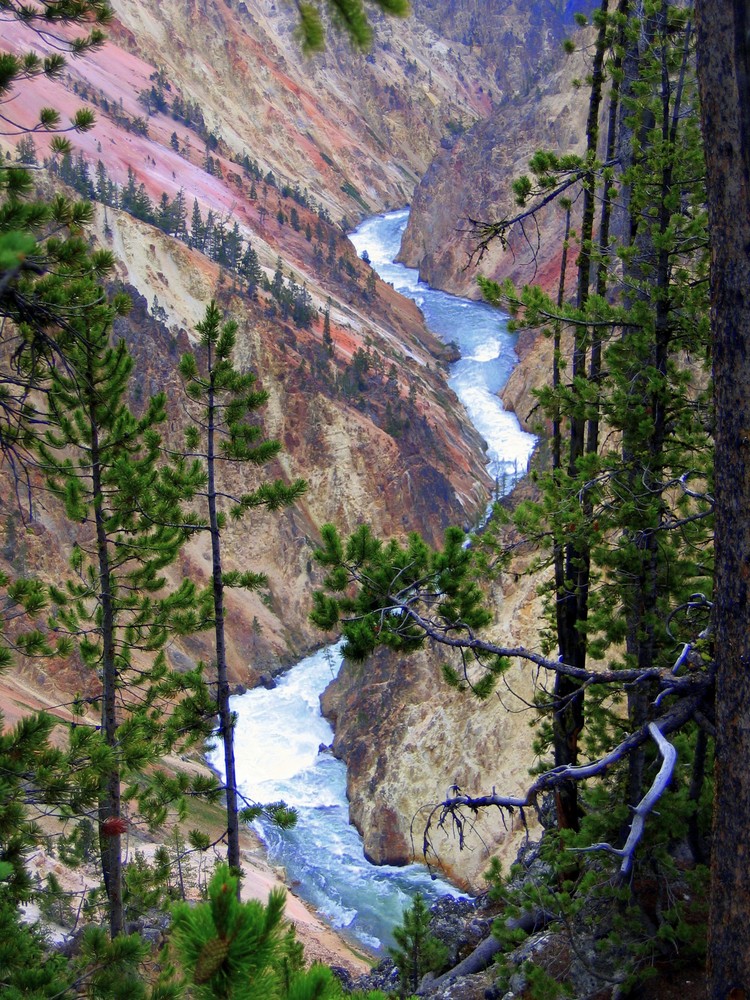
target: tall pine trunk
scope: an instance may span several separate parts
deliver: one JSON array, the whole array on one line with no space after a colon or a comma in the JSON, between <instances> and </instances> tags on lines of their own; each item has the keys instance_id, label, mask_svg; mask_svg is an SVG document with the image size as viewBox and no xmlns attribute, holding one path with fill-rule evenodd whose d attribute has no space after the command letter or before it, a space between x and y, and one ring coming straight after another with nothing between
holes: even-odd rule
<instances>
[{"instance_id":1,"label":"tall pine trunk","mask_svg":"<svg viewBox=\"0 0 750 1000\"><path fill-rule=\"evenodd\" d=\"M715 445L715 549L716 771L708 961L710 1000L746 1000L750 995L750 211L750 0L696 0L698 70L707 171L707 187L712 256L711 288L716 416Z\"/></svg>"},{"instance_id":2,"label":"tall pine trunk","mask_svg":"<svg viewBox=\"0 0 750 1000\"><path fill-rule=\"evenodd\" d=\"M660 11L646 20L634 43L638 48L637 63L645 67L646 62L659 63L660 111L658 118L648 106L641 113L639 127L629 136L634 142L633 161L646 163L657 142L662 153L652 182L659 191L654 215L642 217L632 211L630 226L636 255L624 268L625 286L636 289L636 298L654 301L653 333L648 344L637 344L644 332L625 327L623 341L633 340L632 396L635 401L648 400L650 412L650 432L645 440L641 427L627 425L623 433L622 455L628 489L633 497L641 497L646 516L632 529L625 526L625 543L634 550L631 578L625 591L626 649L633 665L645 671L653 668L656 645L654 618L658 595L658 534L667 510L660 496L667 425L667 366L672 336L670 291L672 270L672 249L667 237L672 218L669 206L675 182L674 167L682 86L678 86L672 103L672 83L668 69L667 4L662 0ZM628 693L628 716L633 729L645 724L653 694L652 685L640 684ZM629 756L627 804L633 808L642 797L646 750L640 747ZM691 27L688 21L683 52L683 75L688 58ZM631 211L635 200L628 198Z\"/></svg>"},{"instance_id":3,"label":"tall pine trunk","mask_svg":"<svg viewBox=\"0 0 750 1000\"><path fill-rule=\"evenodd\" d=\"M230 692L227 661L225 629L224 588L219 517L217 508L216 467L216 413L215 376L212 357L213 345L209 343L209 385L207 401L207 448L206 463L208 494L209 524L212 554L212 577L217 679L217 702L219 714L219 728L224 754L227 827L227 860L233 873L240 876L239 820L236 771L234 749L234 723L230 707Z\"/></svg>"},{"instance_id":4,"label":"tall pine trunk","mask_svg":"<svg viewBox=\"0 0 750 1000\"><path fill-rule=\"evenodd\" d=\"M557 602L557 626L559 653L563 661L581 669L585 668L587 647L585 625L588 614L590 555L588 542L580 534L565 546L563 554L555 559ZM599 29L595 49L587 125L587 161L589 169L583 183L583 204L581 228L581 248L577 263L578 270L576 305L581 311L585 308L590 292L597 171L595 167L599 140L599 118L602 100L609 0L601 0ZM584 694L579 683L558 673L555 681L553 722L555 767L577 764L579 739L584 723ZM578 464L585 451L586 412L579 401L569 419L568 477L574 481L578 474ZM577 829L579 822L578 791L575 781L565 781L556 790L556 807L558 826ZM571 372L573 381L585 378L589 344L589 330L581 325L575 328ZM582 503L591 506L584 495Z\"/></svg>"},{"instance_id":5,"label":"tall pine trunk","mask_svg":"<svg viewBox=\"0 0 750 1000\"><path fill-rule=\"evenodd\" d=\"M113 750L115 763L101 781L99 812L99 834L102 874L108 901L110 932L113 939L124 930L123 880L120 821L121 817L121 778L118 760L118 748L116 699L117 695L117 673L114 600L109 548L102 503L98 502L94 506L101 609L102 675L102 733L107 746ZM92 405L89 409L91 440L92 492L97 499L103 496L100 452L96 408Z\"/></svg>"}]
</instances>

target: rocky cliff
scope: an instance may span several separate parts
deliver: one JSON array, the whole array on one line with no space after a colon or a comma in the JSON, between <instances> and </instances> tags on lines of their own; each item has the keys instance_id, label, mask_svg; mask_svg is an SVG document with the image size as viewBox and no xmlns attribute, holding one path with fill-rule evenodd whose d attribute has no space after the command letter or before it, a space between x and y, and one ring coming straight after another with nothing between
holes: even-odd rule
<instances>
[{"instance_id":1,"label":"rocky cliff","mask_svg":"<svg viewBox=\"0 0 750 1000\"><path fill-rule=\"evenodd\" d=\"M573 25L575 13L591 9L591 3L583 0L536 0L532 3L519 3L515 0L495 0L491 3L481 3L476 0L412 0L415 17L454 43L465 45L483 61L486 76L483 85L494 105L499 106L509 98L526 94L559 63L561 41Z\"/></svg>"},{"instance_id":2,"label":"rocky cliff","mask_svg":"<svg viewBox=\"0 0 750 1000\"><path fill-rule=\"evenodd\" d=\"M433 809L455 784L468 794L481 795L495 789L504 794L517 795L528 786L533 733L530 727L533 676L527 667L514 666L502 679L496 692L485 702L449 687L442 679L440 665L452 657L448 650L428 649L404 659L382 650L363 664L345 663L337 679L330 684L322 698L323 709L335 726L334 753L346 761L352 822L362 831L366 854L377 863L401 864L423 858L463 886L478 891L484 887L483 875L493 854L510 864L526 829L518 813L512 819L496 812L469 817L463 850L455 827L438 828L434 815L425 859L424 834ZM510 574L499 581L492 594L496 612L495 635L510 644L524 641L538 626L540 607L534 578ZM535 815L526 816L533 828Z\"/></svg>"}]
</instances>

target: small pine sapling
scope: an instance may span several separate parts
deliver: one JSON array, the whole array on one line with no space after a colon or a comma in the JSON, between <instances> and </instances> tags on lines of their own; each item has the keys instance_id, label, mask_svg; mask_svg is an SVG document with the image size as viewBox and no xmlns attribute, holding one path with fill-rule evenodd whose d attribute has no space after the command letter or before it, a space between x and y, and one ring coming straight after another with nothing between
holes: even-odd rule
<instances>
[{"instance_id":1,"label":"small pine sapling","mask_svg":"<svg viewBox=\"0 0 750 1000\"><path fill-rule=\"evenodd\" d=\"M448 957L448 947L430 932L430 912L421 894L417 892L411 906L404 911L402 924L394 928L393 933L397 946L388 949L398 970L402 997L417 990L425 973L439 971Z\"/></svg>"}]
</instances>

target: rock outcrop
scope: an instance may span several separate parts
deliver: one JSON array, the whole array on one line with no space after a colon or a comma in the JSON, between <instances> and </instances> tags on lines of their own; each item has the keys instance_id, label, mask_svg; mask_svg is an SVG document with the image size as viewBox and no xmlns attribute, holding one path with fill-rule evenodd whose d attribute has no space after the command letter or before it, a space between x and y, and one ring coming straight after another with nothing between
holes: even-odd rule
<instances>
[{"instance_id":1,"label":"rock outcrop","mask_svg":"<svg viewBox=\"0 0 750 1000\"><path fill-rule=\"evenodd\" d=\"M533 758L528 706L532 697L532 673L527 667L515 666L502 678L496 692L484 703L445 684L439 666L451 656L448 650L430 649L402 659L383 649L362 664L347 662L322 697L322 708L335 726L334 753L347 763L351 820L363 834L366 854L377 863L401 864L425 859L424 834L432 809L457 785L467 794L480 795L494 789L516 795L529 784L528 769ZM454 828L438 829L433 821L426 860L463 886L478 891L484 887L483 875L493 854L508 863L514 856L525 830L519 814L509 818L494 810L471 818L463 852ZM495 634L508 643L522 643L537 632L540 610L534 578L528 577L502 579L493 594L497 611ZM532 827L536 821L533 813L526 817Z\"/></svg>"}]
</instances>

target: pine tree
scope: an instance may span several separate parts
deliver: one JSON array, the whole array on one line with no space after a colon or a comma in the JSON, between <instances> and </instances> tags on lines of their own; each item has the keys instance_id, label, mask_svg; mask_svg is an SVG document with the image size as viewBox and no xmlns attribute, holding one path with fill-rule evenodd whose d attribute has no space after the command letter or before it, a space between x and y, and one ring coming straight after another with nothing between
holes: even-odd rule
<instances>
[{"instance_id":1,"label":"pine tree","mask_svg":"<svg viewBox=\"0 0 750 1000\"><path fill-rule=\"evenodd\" d=\"M248 243L239 265L239 274L245 280L247 295L254 300L257 294L257 288L261 285L264 274L258 258L257 253L251 243Z\"/></svg>"},{"instance_id":2,"label":"pine tree","mask_svg":"<svg viewBox=\"0 0 750 1000\"><path fill-rule=\"evenodd\" d=\"M284 283L283 263L280 256L277 258L274 272L271 283L271 293L276 301L280 303L283 299Z\"/></svg>"},{"instance_id":3,"label":"pine tree","mask_svg":"<svg viewBox=\"0 0 750 1000\"><path fill-rule=\"evenodd\" d=\"M104 276L114 267L114 257L109 251L91 251L80 232L93 218L93 207L85 202L74 202L60 195L44 203L34 199L35 183L27 169L4 164L0 165L0 318L2 325L3 360L0 393L0 448L16 476L23 477L28 454L27 447L39 417L34 396L29 392L44 378L57 356L56 335L65 324L73 304L67 289L84 275ZM69 146L57 145L58 152L69 155Z\"/></svg>"},{"instance_id":4,"label":"pine tree","mask_svg":"<svg viewBox=\"0 0 750 1000\"><path fill-rule=\"evenodd\" d=\"M74 975L61 955L51 955L43 934L21 922L17 906L7 898L7 890L0 876L0 979L2 983L3 995L8 1000L24 1000L29 997L35 1000L52 1000L69 995Z\"/></svg>"},{"instance_id":5,"label":"pine tree","mask_svg":"<svg viewBox=\"0 0 750 1000\"><path fill-rule=\"evenodd\" d=\"M233 722L229 702L230 692L225 632L225 588L237 586L255 590L266 585L266 578L259 573L226 571L222 539L227 520L222 506L228 506L231 519L237 522L250 511L263 507L275 511L294 503L305 491L306 485L302 479L288 485L281 480L263 483L253 491L232 495L232 489L221 485L220 468L241 465L264 466L279 453L281 446L276 440L262 440L260 427L250 418L267 401L268 394L255 388L256 376L250 372L243 373L234 367L232 357L236 341L237 325L233 320L224 322L217 304L212 300L196 329L200 337L200 352L184 354L179 366L189 400L196 404L193 408L195 424L189 429L186 440L186 451L193 464L205 471L207 486L200 496L207 514L207 523L196 522L195 529L209 532L212 552L211 597L216 660L219 736L223 743L226 793L228 861L233 872L240 868L239 833L240 812L234 754ZM184 461L178 468L181 478ZM277 817L283 821L284 814L282 810Z\"/></svg>"},{"instance_id":6,"label":"pine tree","mask_svg":"<svg viewBox=\"0 0 750 1000\"><path fill-rule=\"evenodd\" d=\"M178 239L185 241L187 237L187 208L185 202L185 196L184 189L181 187L171 202L173 233Z\"/></svg>"},{"instance_id":7,"label":"pine tree","mask_svg":"<svg viewBox=\"0 0 750 1000\"><path fill-rule=\"evenodd\" d=\"M712 678L701 653L710 607L712 491L706 236L702 160L692 62L690 10L653 3L623 20L623 4L610 21L606 2L599 10L602 68L616 76L614 137L608 126L603 161L592 136L585 158L543 150L532 160L532 174L514 186L525 208L516 218L487 225L484 238L502 238L510 221L521 223L534 213L533 203L563 196L566 214L581 184L592 191L594 204L618 206L616 220L600 214L597 234L588 200L575 301L566 304L564 290L554 300L533 286L520 292L482 282L491 301L511 305L523 325L539 327L556 339L552 386L539 396L555 431L552 468L536 474L541 500L519 505L514 527L539 548L535 571L545 571L549 626L539 637L540 652L485 639L481 613L487 568L507 566L513 550L503 551L503 523L499 518L464 552L459 536L447 535L443 550L428 551L418 539L384 545L362 528L345 543L327 525L318 557L328 569L327 592L316 594L313 621L344 628L347 655L363 659L379 644L404 654L431 640L461 651L460 668L446 668L447 680L486 696L512 656L537 665L550 680L539 689L543 723L537 745L540 755L552 750L555 765L532 782L526 797L450 795L436 810L435 821L488 805L522 809L547 791L556 795L559 827L583 825L578 846L606 840L623 847L622 878L630 871L637 841L630 821L641 800L658 740L675 731L685 767L671 777L671 830L682 828L698 862L703 856L696 830L703 823L708 740L690 720L710 709ZM582 818L570 785L606 772L607 783L587 790L587 815ZM653 857L670 823L650 815ZM692 665L679 695L663 678ZM572 334L572 357L562 357L560 332L567 325ZM579 765L581 748L595 764Z\"/></svg>"},{"instance_id":8,"label":"pine tree","mask_svg":"<svg viewBox=\"0 0 750 1000\"><path fill-rule=\"evenodd\" d=\"M330 312L331 304L331 299L329 295L326 303L326 307L324 315L323 331L322 338L329 356L333 356L334 350L334 344L331 332Z\"/></svg>"},{"instance_id":9,"label":"pine tree","mask_svg":"<svg viewBox=\"0 0 750 1000\"><path fill-rule=\"evenodd\" d=\"M167 193L163 192L161 196L158 208L156 210L155 223L161 230L169 235L173 235L175 227L175 219L172 205Z\"/></svg>"},{"instance_id":10,"label":"pine tree","mask_svg":"<svg viewBox=\"0 0 750 1000\"><path fill-rule=\"evenodd\" d=\"M421 894L417 893L414 897L411 906L403 911L403 923L392 930L397 947L389 947L389 952L398 970L402 996L416 992L424 976L429 972L439 971L446 961L448 953L448 947L430 932L430 913Z\"/></svg>"},{"instance_id":11,"label":"pine tree","mask_svg":"<svg viewBox=\"0 0 750 1000\"><path fill-rule=\"evenodd\" d=\"M82 659L101 683L101 733L106 750L106 766L100 783L98 811L102 871L108 900L111 935L115 938L123 929L121 836L128 826L122 811L123 783L135 779L126 795L136 795L149 765L170 749L189 712L194 728L190 739L200 739L202 730L191 709L207 710L207 693L197 672L181 676L167 668L164 647L169 634L194 626L194 586L186 580L174 592L167 592L162 571L174 560L185 537L179 523L179 491L194 489L198 480L168 481L159 473L161 441L156 428L165 417L163 394L150 400L141 419L134 416L125 401L133 365L123 341L109 345L113 316L130 302L117 299L110 307L94 282L78 285L79 302L88 304L72 320L60 345L67 363L52 372L47 396L49 426L37 447L51 493L59 499L70 521L79 527L71 561L74 577L63 587L53 588L57 624L76 639ZM141 803L155 821L163 819L164 805L146 791ZM180 701L170 719L164 712L164 701Z\"/></svg>"},{"instance_id":12,"label":"pine tree","mask_svg":"<svg viewBox=\"0 0 750 1000\"><path fill-rule=\"evenodd\" d=\"M239 224L235 221L231 230L227 233L226 242L226 251L227 265L234 273L238 273L242 252L242 239L239 228Z\"/></svg>"},{"instance_id":13,"label":"pine tree","mask_svg":"<svg viewBox=\"0 0 750 1000\"><path fill-rule=\"evenodd\" d=\"M303 953L292 928L284 919L285 892L273 889L266 904L253 900L241 903L238 897L238 881L227 865L220 865L210 883L208 902L195 906L181 902L174 905L171 939L192 982L190 994L198 1000L337 1000L341 995L340 984L329 968L319 965L303 970Z\"/></svg>"},{"instance_id":14,"label":"pine tree","mask_svg":"<svg viewBox=\"0 0 750 1000\"><path fill-rule=\"evenodd\" d=\"M199 250L203 250L205 245L205 231L202 217L199 205L196 198L194 200L191 219L190 234L189 242L190 246Z\"/></svg>"},{"instance_id":15,"label":"pine tree","mask_svg":"<svg viewBox=\"0 0 750 1000\"><path fill-rule=\"evenodd\" d=\"M707 306L704 277L707 265L701 150L690 60L691 24L686 12L672 11L667 19L659 3L626 24L620 16L608 21L604 2L600 12L600 41L625 50L625 58L614 57L615 105L604 164L591 156L584 175L601 188L604 210L616 191L618 242L609 237L609 215L601 216L599 245L588 235L574 309L544 299L535 288L509 299L527 324L553 328L557 346L560 327L572 321L575 333L570 382L562 383L557 369L552 390L539 395L555 430L553 471L539 478L546 496L541 506L523 505L518 526L537 537L548 530L554 540L555 589L550 600L561 658L582 668L590 654L602 658L615 643L625 643L625 663L649 670L672 652L672 639L663 623L694 591L710 592L709 504L693 494L683 476L704 483L710 469L710 414L707 395ZM584 727L582 693L573 679L557 675L553 729L556 765L574 764ZM567 193L583 168L544 152L532 161L542 199L555 187ZM629 694L629 716L634 729L645 722L650 689L643 684ZM633 807L642 795L643 753L630 754L628 803ZM622 260L620 284L606 281L616 254ZM600 444L600 426L615 434L620 447ZM502 301L502 291L486 281L483 286L492 301ZM525 178L516 187L525 200L535 186ZM561 451L560 427L569 426L567 456ZM563 825L575 825L568 805Z\"/></svg>"}]
</instances>

